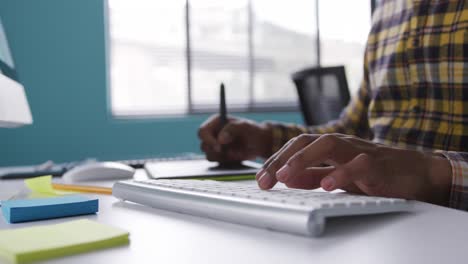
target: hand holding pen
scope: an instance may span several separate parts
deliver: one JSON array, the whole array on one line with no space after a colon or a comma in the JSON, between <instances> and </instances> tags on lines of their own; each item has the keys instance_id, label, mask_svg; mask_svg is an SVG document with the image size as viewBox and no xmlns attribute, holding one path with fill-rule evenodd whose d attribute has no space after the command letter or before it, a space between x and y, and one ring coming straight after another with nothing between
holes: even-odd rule
<instances>
[{"instance_id":1,"label":"hand holding pen","mask_svg":"<svg viewBox=\"0 0 468 264\"><path fill-rule=\"evenodd\" d=\"M214 115L204 122L199 128L198 135L201 141L201 150L205 152L207 159L211 161L217 161L221 163L229 163L238 162L244 160L254 159L258 157L266 158L271 155L271 132L267 125L257 123L251 120L228 116L226 104L226 93L224 84L220 84L220 107L218 115Z\"/></svg>"}]
</instances>

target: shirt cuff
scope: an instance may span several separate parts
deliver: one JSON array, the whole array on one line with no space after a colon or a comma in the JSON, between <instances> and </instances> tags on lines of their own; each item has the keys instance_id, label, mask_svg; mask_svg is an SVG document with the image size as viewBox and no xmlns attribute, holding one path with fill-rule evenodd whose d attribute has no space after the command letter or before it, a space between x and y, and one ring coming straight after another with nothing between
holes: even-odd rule
<instances>
[{"instance_id":1,"label":"shirt cuff","mask_svg":"<svg viewBox=\"0 0 468 264\"><path fill-rule=\"evenodd\" d=\"M450 194L449 206L452 208L468 211L468 153L457 152L451 151L437 151L435 152L444 155L449 161L451 165L452 171L452 182Z\"/></svg>"}]
</instances>

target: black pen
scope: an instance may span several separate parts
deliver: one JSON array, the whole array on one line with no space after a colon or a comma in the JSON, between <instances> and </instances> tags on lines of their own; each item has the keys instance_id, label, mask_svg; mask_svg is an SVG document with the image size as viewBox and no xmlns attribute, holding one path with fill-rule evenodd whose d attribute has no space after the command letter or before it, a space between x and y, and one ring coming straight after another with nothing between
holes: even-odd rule
<instances>
[{"instance_id":1,"label":"black pen","mask_svg":"<svg viewBox=\"0 0 468 264\"><path fill-rule=\"evenodd\" d=\"M226 126L228 122L227 115L227 111L225 93L225 88L224 83L220 83L220 97L219 114L220 126L220 130L221 130ZM226 152L227 152L226 148L227 147L223 145L222 144L221 149L222 160L225 160L227 155Z\"/></svg>"},{"instance_id":2,"label":"black pen","mask_svg":"<svg viewBox=\"0 0 468 264\"><path fill-rule=\"evenodd\" d=\"M224 83L220 83L220 106L219 110L220 130L221 130L229 123L228 118L226 102L225 93L225 88ZM243 168L240 162L241 161L228 161L227 156L227 146L223 145L221 147L221 153L223 162L220 162L219 167L225 169L236 169Z\"/></svg>"},{"instance_id":3,"label":"black pen","mask_svg":"<svg viewBox=\"0 0 468 264\"><path fill-rule=\"evenodd\" d=\"M219 107L220 123L220 127L221 129L228 123L227 116L226 102L225 95L225 88L224 83L221 83L220 88L220 103Z\"/></svg>"}]
</instances>

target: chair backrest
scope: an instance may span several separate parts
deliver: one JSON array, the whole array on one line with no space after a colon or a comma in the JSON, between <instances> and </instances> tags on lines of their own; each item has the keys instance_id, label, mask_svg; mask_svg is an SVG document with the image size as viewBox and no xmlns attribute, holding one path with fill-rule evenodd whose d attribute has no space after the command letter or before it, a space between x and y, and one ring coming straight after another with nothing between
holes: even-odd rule
<instances>
[{"instance_id":1,"label":"chair backrest","mask_svg":"<svg viewBox=\"0 0 468 264\"><path fill-rule=\"evenodd\" d=\"M323 124L327 122L338 118L342 110L349 103L350 97L344 66L331 67L309 68L293 73L292 78L296 86L299 98L301 109L305 123L309 126Z\"/></svg>"}]
</instances>

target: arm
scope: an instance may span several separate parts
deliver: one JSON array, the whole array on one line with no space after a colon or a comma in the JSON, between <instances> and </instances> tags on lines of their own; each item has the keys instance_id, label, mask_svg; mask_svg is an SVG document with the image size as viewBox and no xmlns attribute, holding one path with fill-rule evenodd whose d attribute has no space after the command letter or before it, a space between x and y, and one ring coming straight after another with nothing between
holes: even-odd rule
<instances>
[{"instance_id":1,"label":"arm","mask_svg":"<svg viewBox=\"0 0 468 264\"><path fill-rule=\"evenodd\" d=\"M368 108L370 101L370 95L367 60L365 56L364 61L364 77L357 95L353 98L345 109L341 112L339 119L332 121L322 125L308 127L290 124L268 123L266 124L271 127L272 135L272 147L270 155L276 152L289 140L303 133L319 134L330 133L337 133L353 135L363 138L370 138L371 134L367 118Z\"/></svg>"},{"instance_id":2,"label":"arm","mask_svg":"<svg viewBox=\"0 0 468 264\"><path fill-rule=\"evenodd\" d=\"M378 196L401 198L416 200L467 210L468 206L468 191L462 189L468 185L468 153L445 151L426 152L399 148L378 144L356 137L340 134L304 134L292 140L265 163L264 167L257 175L257 180L261 189L270 189L279 181L292 188L313 189L320 187L328 191L342 189L350 192ZM332 164L328 167L318 166L323 163Z\"/></svg>"}]
</instances>

